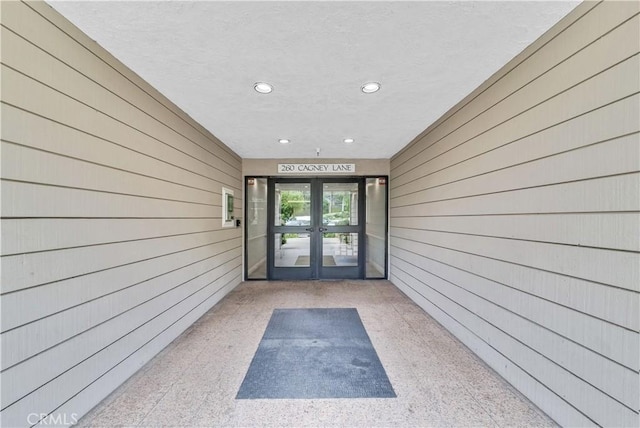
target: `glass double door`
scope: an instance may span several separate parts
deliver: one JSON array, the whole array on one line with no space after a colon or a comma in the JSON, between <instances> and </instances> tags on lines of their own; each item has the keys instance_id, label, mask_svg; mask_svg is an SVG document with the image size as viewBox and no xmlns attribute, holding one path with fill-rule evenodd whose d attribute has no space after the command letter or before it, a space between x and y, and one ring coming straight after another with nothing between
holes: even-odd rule
<instances>
[{"instance_id":1,"label":"glass double door","mask_svg":"<svg viewBox=\"0 0 640 428\"><path fill-rule=\"evenodd\" d=\"M268 251L267 255L268 277L272 279L317 279L364 278L364 266L363 228L365 179L355 178L275 178L268 181Z\"/></svg>"}]
</instances>

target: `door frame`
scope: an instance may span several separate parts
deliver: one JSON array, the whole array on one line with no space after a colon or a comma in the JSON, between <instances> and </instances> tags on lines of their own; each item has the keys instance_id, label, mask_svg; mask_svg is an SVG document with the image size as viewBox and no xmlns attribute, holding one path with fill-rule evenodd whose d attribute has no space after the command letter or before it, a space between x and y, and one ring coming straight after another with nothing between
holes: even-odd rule
<instances>
[{"instance_id":1,"label":"door frame","mask_svg":"<svg viewBox=\"0 0 640 428\"><path fill-rule=\"evenodd\" d=\"M365 177L356 176L319 177L272 177L267 180L267 278L277 280L339 279L364 279L365 271L364 242L365 200ZM323 184L328 183L350 183L357 183L358 189L358 221L356 226L329 226L323 225ZM276 183L308 183L311 198L310 216L311 222L309 226L275 226L275 219L276 202L275 193ZM309 267L276 267L274 262L275 256L275 233L297 233L309 233L310 237L309 255L311 263ZM326 267L322 266L323 254L323 240L322 233L359 233L357 266L336 266Z\"/></svg>"},{"instance_id":2,"label":"door frame","mask_svg":"<svg viewBox=\"0 0 640 428\"><path fill-rule=\"evenodd\" d=\"M323 257L323 238L317 240L316 245L317 245L316 252L318 256L317 268L318 267L317 279L363 279L365 276L365 231L366 210L365 199L365 177L359 176L340 176L336 177L319 177L317 183L320 188L316 195L319 216L319 224L324 230L318 233L358 233L358 238L357 251L358 255L356 267L343 267L339 266L331 267L324 267L322 263ZM326 183L349 183L349 182L358 184L357 218L358 224L354 226L329 226L323 224L323 196L324 190L323 185Z\"/></svg>"},{"instance_id":3,"label":"door frame","mask_svg":"<svg viewBox=\"0 0 640 428\"><path fill-rule=\"evenodd\" d=\"M311 261L309 267L283 268L275 267L275 235L278 231L282 233L303 233L308 232L310 236L309 255L311 260L317 238L313 232L306 229L316 229L314 222L314 216L312 212L310 214L311 224L307 226L275 226L275 211L276 207L275 188L276 183L308 183L310 195L310 210L312 211L315 204L313 193L313 185L311 177L269 177L267 184L267 278L270 280L279 280L283 279L292 280L304 280L316 278L317 274L315 267Z\"/></svg>"},{"instance_id":4,"label":"door frame","mask_svg":"<svg viewBox=\"0 0 640 428\"><path fill-rule=\"evenodd\" d=\"M331 182L358 181L358 225L360 236L358 240L358 275L354 279L388 279L389 219L389 199L388 187L385 191L384 209L385 213L384 241L384 267L384 271L382 276L367 277L367 259L366 248L367 230L366 219L367 199L366 188L368 179L384 180L385 184L389 182L387 174L377 175L347 176L343 175L333 176L279 176L249 175L243 177L245 213L249 209L247 193L248 179L266 179L268 188L267 195L267 219L266 278L249 278L248 274L247 233L247 222L245 222L244 233L244 264L243 275L245 280L254 281L277 280L273 278L274 257L275 189L275 182L309 182L311 190L312 181L319 182ZM288 278L301 280L320 279L352 279L342 276L339 267L333 267L328 270L302 273L299 277ZM322 239L309 245L316 245L316 253L322 255ZM315 205L322 204L322 191L316 192L318 200ZM319 222L322 223L322 215L319 215Z\"/></svg>"}]
</instances>

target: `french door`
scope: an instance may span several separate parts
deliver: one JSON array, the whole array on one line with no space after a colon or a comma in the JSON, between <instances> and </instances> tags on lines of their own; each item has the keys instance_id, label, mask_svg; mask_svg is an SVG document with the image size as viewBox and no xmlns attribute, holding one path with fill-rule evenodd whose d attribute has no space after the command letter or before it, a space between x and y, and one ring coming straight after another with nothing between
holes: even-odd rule
<instances>
[{"instance_id":1,"label":"french door","mask_svg":"<svg viewBox=\"0 0 640 428\"><path fill-rule=\"evenodd\" d=\"M332 279L365 278L364 242L365 204L365 182L364 178L273 178L269 180L267 191L268 210L267 247L267 276L271 279Z\"/></svg>"}]
</instances>

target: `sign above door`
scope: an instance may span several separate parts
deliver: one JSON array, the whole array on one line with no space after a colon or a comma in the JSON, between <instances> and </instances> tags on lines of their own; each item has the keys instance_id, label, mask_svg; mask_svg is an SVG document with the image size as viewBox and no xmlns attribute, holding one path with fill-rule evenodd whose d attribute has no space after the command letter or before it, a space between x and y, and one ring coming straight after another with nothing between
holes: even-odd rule
<instances>
[{"instance_id":1,"label":"sign above door","mask_svg":"<svg viewBox=\"0 0 640 428\"><path fill-rule=\"evenodd\" d=\"M356 169L355 164L343 163L336 164L322 163L315 163L295 164L286 163L282 164L278 164L278 174L342 174L340 173L348 174L354 174Z\"/></svg>"}]
</instances>

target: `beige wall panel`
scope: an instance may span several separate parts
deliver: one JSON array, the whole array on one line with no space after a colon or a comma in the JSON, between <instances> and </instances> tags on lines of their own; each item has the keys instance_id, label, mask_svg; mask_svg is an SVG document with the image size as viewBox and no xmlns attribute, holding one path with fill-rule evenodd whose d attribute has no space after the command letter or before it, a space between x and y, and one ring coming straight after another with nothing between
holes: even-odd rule
<instances>
[{"instance_id":1,"label":"beige wall panel","mask_svg":"<svg viewBox=\"0 0 640 428\"><path fill-rule=\"evenodd\" d=\"M192 234L203 232L219 231L221 227L221 219L84 219L57 219L41 218L37 219L5 219L1 224L2 255L26 253L129 241Z\"/></svg>"},{"instance_id":2,"label":"beige wall panel","mask_svg":"<svg viewBox=\"0 0 640 428\"><path fill-rule=\"evenodd\" d=\"M431 231L399 229L393 229L390 236L428 243L435 246L478 254L493 258L557 273L627 289L634 291L640 291L640 267L637 254L606 249L600 249L572 246L561 246L539 242L523 241L481 236L451 234Z\"/></svg>"},{"instance_id":3,"label":"beige wall panel","mask_svg":"<svg viewBox=\"0 0 640 428\"><path fill-rule=\"evenodd\" d=\"M638 335L624 329L564 308L558 305L538 299L528 299L520 292L474 275L414 254L404 253L403 258L397 260L397 266L406 271L418 270L418 277L439 293L444 293L456 302L464 302L465 308L531 348L592 385L598 385L603 392L632 409L640 397L638 390L634 389L640 356ZM598 331L604 336L621 343L621 351L626 361L616 361L611 353L604 355L595 352L579 342L585 331ZM581 331L571 331L571 327L581 325ZM601 367L596 372L591 368L595 366Z\"/></svg>"},{"instance_id":4,"label":"beige wall panel","mask_svg":"<svg viewBox=\"0 0 640 428\"><path fill-rule=\"evenodd\" d=\"M640 215L633 213L615 213L611 214L595 213L594 214L534 215L506 216L450 217L405 217L392 219L392 227L409 231L413 229L497 237L591 247L610 248L631 251L640 251ZM608 230L608 234L592 234L592 230Z\"/></svg>"},{"instance_id":5,"label":"beige wall panel","mask_svg":"<svg viewBox=\"0 0 640 428\"><path fill-rule=\"evenodd\" d=\"M570 310L574 310L625 328L637 332L640 322L636 315L640 310L640 300L633 291L612 287L575 278L510 263L478 255L437 247L424 243L393 238L391 243L394 254L413 253L439 262L525 293L535 298L530 300L523 295L523 303L536 301L535 297L556 303ZM630 354L624 354L618 344L605 341L599 336L591 336L589 328L583 329L583 325L569 326L567 328L580 334L578 341L602 354L610 355L615 359L633 362Z\"/></svg>"},{"instance_id":6,"label":"beige wall panel","mask_svg":"<svg viewBox=\"0 0 640 428\"><path fill-rule=\"evenodd\" d=\"M491 304L457 287L449 289L448 283L411 265L403 266L403 262L398 262L397 268L424 280L435 293L443 295L443 291L454 302L465 301L464 310L468 311L494 327L498 326L499 330L527 347L527 353L532 351L579 379L575 384L587 384L570 392L579 395L579 390L585 388L592 394L604 393L611 404L626 408L632 411L638 399L637 391L632 390L636 380L637 372L621 366L589 351L526 320L519 318L499 307ZM603 368L598 374L589 369L595 365ZM533 377L544 378L544 374L532 372ZM600 385L594 389L593 385Z\"/></svg>"},{"instance_id":7,"label":"beige wall panel","mask_svg":"<svg viewBox=\"0 0 640 428\"><path fill-rule=\"evenodd\" d=\"M637 212L640 208L640 174L632 174L580 181L486 195L441 200L428 203L397 206L393 200L391 204L391 217L436 216L448 215L452 216L471 215L561 213L602 212L613 211L621 212L632 211Z\"/></svg>"},{"instance_id":8,"label":"beige wall panel","mask_svg":"<svg viewBox=\"0 0 640 428\"><path fill-rule=\"evenodd\" d=\"M574 408L566 405L562 398L555 394L549 394L549 390L527 372L500 353L493 347L485 342L478 336L425 297L399 278L395 277L394 281L401 290L416 302L444 326L466 344L473 351L492 366L501 367L506 376L514 380L510 383L517 389L529 392L531 399L546 409L547 414L553 418L562 417L568 426L596 426L596 424ZM409 283L415 286L415 279L409 277Z\"/></svg>"},{"instance_id":9,"label":"beige wall panel","mask_svg":"<svg viewBox=\"0 0 640 428\"><path fill-rule=\"evenodd\" d=\"M216 242L217 232L205 232L196 234L111 244L43 252L14 256L8 256L3 259L3 293L12 292L19 289L16 284L20 284L23 288L27 288L94 272L144 260L175 252L187 248L191 248Z\"/></svg>"},{"instance_id":10,"label":"beige wall panel","mask_svg":"<svg viewBox=\"0 0 640 428\"><path fill-rule=\"evenodd\" d=\"M356 171L355 175L388 175L390 163L389 159L343 159L321 158L293 159L286 159L286 161L279 159L243 159L243 176L278 176L278 163L352 163L356 165ZM295 174L286 174L282 176L287 176L295 177Z\"/></svg>"},{"instance_id":11,"label":"beige wall panel","mask_svg":"<svg viewBox=\"0 0 640 428\"><path fill-rule=\"evenodd\" d=\"M86 304L102 297L134 287L148 281L152 281L195 263L214 258L224 249L234 248L239 245L239 238L226 239L218 235L216 240L194 247L148 259L60 281L49 283L43 286L30 288L3 295L2 330L6 331L37 320L42 319L76 306Z\"/></svg>"},{"instance_id":12,"label":"beige wall panel","mask_svg":"<svg viewBox=\"0 0 640 428\"><path fill-rule=\"evenodd\" d=\"M614 87L614 75L627 73L638 65L638 55L629 58L629 52L624 52L621 64L613 65L608 62L594 70L592 75L583 76L578 73L571 74L571 69L590 69L586 66L593 57L587 54L577 57L576 61L581 60L579 64L564 64L511 96L501 101L491 108L432 145L419 155L429 154L429 159L439 155L444 151L451 150L453 141L457 145L465 143L489 131L493 131L490 135L500 132L500 125L507 121L521 116L528 117L527 113L530 109L532 114L538 116L539 112L534 106L544 102L548 109L555 105L551 101L558 97L561 103L566 103L567 96L572 97L574 92L582 90L590 91L591 86L600 84L599 79L605 79L605 84ZM543 127L531 130L531 132L543 129L589 111L591 107L596 108L629 94L623 88L610 92L611 98L607 98L605 103L598 99L594 99L595 105L580 103L580 110L565 109L551 115L544 115L550 120ZM424 163L420 155L406 161L405 168L417 167ZM528 135L526 128L517 128L522 135L506 135L499 141L508 141L512 138L519 138ZM564 76L577 74L575 81L567 82ZM612 74L601 72L606 67L613 67ZM637 86L627 79L633 92L637 91ZM563 88L554 88L554 84L562 84ZM603 51L612 51L611 47L607 46ZM513 125L508 121L505 125Z\"/></svg>"},{"instance_id":13,"label":"beige wall panel","mask_svg":"<svg viewBox=\"0 0 640 428\"><path fill-rule=\"evenodd\" d=\"M398 277L401 281L408 282L414 281L413 286L421 286L421 293L448 314L463 324L475 334L492 345L497 351L509 356L512 361L521 367L536 367L529 374L577 405L578 408L591 408L590 416L597 424L606 425L611 421L612 426L631 426L637 419L637 414L623 405L599 391L595 388L536 352L524 346L516 339L505 334L500 330L483 320L473 313L455 302L452 298L437 292L423 285L415 277L420 274L414 271L414 275L397 266L394 261L392 265L394 277Z\"/></svg>"},{"instance_id":14,"label":"beige wall panel","mask_svg":"<svg viewBox=\"0 0 640 428\"><path fill-rule=\"evenodd\" d=\"M35 184L6 181L3 184L2 200L3 198L2 213L5 217L138 217L165 218L170 217L215 218L221 216L221 196L216 195L212 205L206 205L126 195L57 187Z\"/></svg>"},{"instance_id":15,"label":"beige wall panel","mask_svg":"<svg viewBox=\"0 0 640 428\"><path fill-rule=\"evenodd\" d=\"M529 188L616 175L632 173L638 170L638 159L640 159L640 133L628 136L531 162L464 179L446 183L439 182L438 177L431 177L422 180L422 189L406 195L392 198L392 204L399 206L441 200L447 198L457 198Z\"/></svg>"},{"instance_id":16,"label":"beige wall panel","mask_svg":"<svg viewBox=\"0 0 640 428\"><path fill-rule=\"evenodd\" d=\"M180 146L174 143L176 135L165 135L163 125L156 123L147 123L150 119L145 115L137 117L138 110L129 111L123 106L117 104L118 99L113 101L113 112L107 112L106 117L112 122L119 123L133 130L160 142L172 141L170 146L190 157L199 160L203 165L229 175L232 167L216 158L208 152L193 144ZM19 89L23 96L36 96L37 92L51 91L51 89L44 87L38 83L5 67L3 67L3 85L16 85ZM105 113L89 104L78 108L93 110L93 115L104 115ZM96 94L91 98L103 99L105 94ZM7 99L12 101L17 98L9 92ZM120 121L115 114L117 112L123 116ZM58 93L60 99L68 96ZM45 110L45 116L49 117L49 113ZM73 114L73 109L66 114ZM77 103L74 99L69 101ZM4 78L4 73L8 76ZM53 108L53 104L48 107Z\"/></svg>"},{"instance_id":17,"label":"beige wall panel","mask_svg":"<svg viewBox=\"0 0 640 428\"><path fill-rule=\"evenodd\" d=\"M207 176L195 173L184 168L156 158L151 154L142 153L125 146L116 144L85 133L78 130L7 105L1 105L2 115L5 121L2 134L3 140L12 142L19 141L21 145L48 152L113 168L119 170L126 171L215 193L220 193L220 183Z\"/></svg>"},{"instance_id":18,"label":"beige wall panel","mask_svg":"<svg viewBox=\"0 0 640 428\"><path fill-rule=\"evenodd\" d=\"M154 157L214 179L226 186L239 189L240 181L236 178L227 174L223 174L196 156L179 149L161 139L155 139L137 129L117 121L84 104L80 104L76 101L33 80L3 66L2 70L3 100L10 104L62 123L92 135L97 135L106 140L130 147L139 152L150 154ZM11 141L17 143L21 141Z\"/></svg>"},{"instance_id":19,"label":"beige wall panel","mask_svg":"<svg viewBox=\"0 0 640 428\"><path fill-rule=\"evenodd\" d=\"M7 426L23 426L29 413L48 413L74 402L71 412L81 416L132 374L241 281L241 228L221 229L221 187L235 189L237 197L236 216L242 217L241 159L192 119L60 16L46 3L5 2L2 6L2 46L3 152L2 233L3 264L2 335L3 368L13 366L3 372L2 406L10 404L0 415Z\"/></svg>"},{"instance_id":20,"label":"beige wall panel","mask_svg":"<svg viewBox=\"0 0 640 428\"><path fill-rule=\"evenodd\" d=\"M594 388L539 354L524 346L518 340L506 335L468 310L458 305L448 297L428 288L424 288L416 278L392 264L394 278L398 280L402 289L402 282L407 283L413 287L420 288L420 294L437 306L448 316L464 326L485 342L490 341L492 347L502 354L508 356L512 363L520 367L527 367L528 375L552 389L581 407L592 408L597 404L597 409L593 409L590 417L594 422L579 422L579 419L568 418L567 426L591 426L595 423L602 424L607 420L612 420L615 426L631 426L635 417L634 412L607 396L600 393Z\"/></svg>"},{"instance_id":21,"label":"beige wall panel","mask_svg":"<svg viewBox=\"0 0 640 428\"><path fill-rule=\"evenodd\" d=\"M214 250L215 252L211 257L200 261L195 261L169 273L121 290L117 293L105 295L99 298L65 310L3 333L1 337L3 347L2 351L3 365L9 367L44 351L66 340L150 301L155 298L182 286L200 277L210 276L209 272L221 265L237 258L241 250L238 243L230 243ZM61 296L55 300L62 300Z\"/></svg>"},{"instance_id":22,"label":"beige wall panel","mask_svg":"<svg viewBox=\"0 0 640 428\"><path fill-rule=\"evenodd\" d=\"M151 294L145 298L141 294L150 290L141 287L135 293L141 301L122 311L102 320L101 314L95 315L95 324L69 337L62 338L59 345L41 350L29 358L9 368L3 375L3 380L9 388L3 388L3 406L13 402L30 393L38 387L42 379L50 380L81 363L117 341L130 332L143 326L148 320L149 311L160 314L204 287L217 282L221 277L237 268L240 249L236 249L233 255L227 255L209 266L202 272L191 272L186 282L170 285L166 284L155 294ZM77 314L81 320L89 319L93 315L86 311ZM120 306L128 296L119 296ZM63 327L63 323L54 321L53 325ZM27 334L38 330L25 328ZM70 313L67 324L73 324ZM47 361L58 361L58 364L47 364ZM234 254L237 260L232 260Z\"/></svg>"},{"instance_id":23,"label":"beige wall panel","mask_svg":"<svg viewBox=\"0 0 640 428\"><path fill-rule=\"evenodd\" d=\"M569 30L562 33L527 58L524 64L507 74L473 102L465 106L464 117L476 117L498 100L504 99L506 94L519 95L519 91L528 91L544 82L550 85L561 85L548 87L559 92L568 84L575 83L635 53L628 42L638 35L637 18L632 17L639 12L637 5L615 6L602 2L594 13L588 13L580 20L573 24ZM558 80L554 75L568 69L570 74ZM530 94L533 101L535 96ZM482 104L485 99L487 104Z\"/></svg>"},{"instance_id":24,"label":"beige wall panel","mask_svg":"<svg viewBox=\"0 0 640 428\"><path fill-rule=\"evenodd\" d=\"M404 163L414 157L434 142L439 140L492 106L559 64L590 44L601 40L604 35L624 23L638 13L639 6L630 2L615 4L620 2L600 2L596 7L596 2L584 2L580 7L592 7L587 3L593 3L594 9L582 15L586 11L576 9L573 14L578 20L569 24L569 31L562 31L562 22L540 38L532 47L519 55L489 79L476 91L464 99L459 105L455 106L421 135L411 144L394 157L393 176L402 174L407 167ZM416 143L428 136L430 143L426 145Z\"/></svg>"},{"instance_id":25,"label":"beige wall panel","mask_svg":"<svg viewBox=\"0 0 640 428\"><path fill-rule=\"evenodd\" d=\"M632 370L638 370L638 337L634 331L576 311L562 310L559 303L552 301L548 302L527 294L508 283L501 283L491 277L482 277L477 273L466 269L467 265L449 265L450 270L446 269L448 258L438 259L443 252L434 247L428 248L428 244L408 242L392 238L393 250L400 255L397 260L425 263L436 263L435 273L447 271L450 275L439 275L460 287L465 286L454 279L463 276L467 281L468 275L476 275L474 281L479 284L469 288L479 293L484 285L487 290L485 297L495 303L505 307L512 308L514 313L528 314L529 318L567 338L576 342ZM516 276L520 270L502 262L493 264L506 275ZM600 285L603 289L599 294L606 296L607 288ZM601 333L598 337L591 337L594 331ZM512 302L508 300L517 296L518 301ZM609 337L611 341L602 341L602 337ZM621 308L632 306L628 303ZM565 291L558 287L556 291ZM586 293L581 293L583 299ZM627 299L631 295L627 293Z\"/></svg>"},{"instance_id":26,"label":"beige wall panel","mask_svg":"<svg viewBox=\"0 0 640 428\"><path fill-rule=\"evenodd\" d=\"M107 395L119 385L114 379L126 379L140 368L133 363L139 360L148 360L153 357L181 333L201 317L212 306L236 286L240 279L240 267L228 274L218 282L223 286L211 292L207 298L173 323L168 326L163 332L152 338L148 338L146 342L118 365L109 370L108 375L97 378L83 389L83 393L72 397L69 401L64 403L57 411L61 413L68 413L77 412L82 415L94 406L92 397Z\"/></svg>"},{"instance_id":27,"label":"beige wall panel","mask_svg":"<svg viewBox=\"0 0 640 428\"><path fill-rule=\"evenodd\" d=\"M394 180L394 195L402 195L420 189L420 184L432 182L448 182L494 171L499 169L529 162L594 144L604 142L616 137L636 133L636 139L640 126L637 119L640 115L640 95L635 95L554 126L515 141L506 141L492 137L491 133L479 136L467 144L462 144L435 157ZM607 127L600 126L602 122L609 123Z\"/></svg>"},{"instance_id":28,"label":"beige wall panel","mask_svg":"<svg viewBox=\"0 0 640 428\"><path fill-rule=\"evenodd\" d=\"M451 148L467 142L483 133L487 133L486 138L496 138L504 142L513 141L574 117L636 93L640 90L640 81L634 78L640 65L640 55L636 55L614 66L605 73L601 73L548 99L543 96L536 100L518 99L520 104L515 111L513 106L501 103L466 125L457 129L445 138L431 145L424 153L431 158ZM404 163L407 169L412 169L427 160L420 156L416 156ZM531 96L539 96L535 91ZM597 91L599 87L607 90ZM515 114L521 110L523 114Z\"/></svg>"},{"instance_id":29,"label":"beige wall panel","mask_svg":"<svg viewBox=\"0 0 640 428\"><path fill-rule=\"evenodd\" d=\"M188 116L166 102L162 103L159 99L164 98L137 76L125 68L109 54L97 55L89 49L99 47L92 41L88 40L80 32L73 38L59 30L48 33L35 30L38 22L46 22L38 13L48 12L36 3L26 7L19 4L9 8L9 16L23 18L23 23L33 20L37 23L31 26L20 25L20 21L15 21L7 27L22 36L22 45L17 51L20 58L11 55L14 51L8 50L7 55L3 52L3 57L9 58L6 63L19 68L20 62L28 59L27 67L31 75L40 80L46 82L48 77L55 74L53 68L58 67L72 68L87 78L61 79L56 75L55 84L67 84L75 79L79 84L85 79L90 79L156 120L159 124L165 124L175 132L188 139L194 144L199 145L234 168L239 168L241 159L201 127L193 123ZM40 61L55 61L61 64L54 66L50 65L43 69L33 69L34 55L40 57ZM60 25L68 32L73 32L70 25ZM7 47L12 47L11 42L6 42ZM27 41L39 47L27 45ZM21 43L16 40L15 45ZM65 62L68 66L60 63Z\"/></svg>"},{"instance_id":30,"label":"beige wall panel","mask_svg":"<svg viewBox=\"0 0 640 428\"><path fill-rule=\"evenodd\" d=\"M178 301L165 297L164 303L170 306L156 317L141 325L129 332L119 340L74 367L36 390L24 399L17 402L3 412L3 423L18 425L25 415L32 412L33 408L28 405L29 401L40 403L43 409L50 411L54 410L60 404L60 397L71 397L75 392L80 391L99 376L114 367L113 363L127 359L132 353L160 334L174 322L178 321L190 311L219 290L222 284L227 284L226 280L236 277L241 273L239 264L225 276L220 277L218 282L206 285L199 289L190 290L191 294ZM91 401L86 396L84 400ZM184 324L183 329L189 326Z\"/></svg>"},{"instance_id":31,"label":"beige wall panel","mask_svg":"<svg viewBox=\"0 0 640 428\"><path fill-rule=\"evenodd\" d=\"M159 114L172 113L162 118L163 123L179 117L182 121L176 122L177 126L184 128L184 133L195 132L227 153L230 160L235 160L239 165L240 157L214 137L211 133L174 105L155 89L91 40L72 24L64 20L60 20L57 12L44 3L29 3L28 7L48 21L54 22L55 26L71 38L73 42L69 41L69 57L74 66L86 75L95 76L95 80L113 85L110 89L119 94L124 98L130 98L136 101L153 101L148 111L159 106L165 107L159 109ZM53 37L48 39L42 38L40 32L31 32L27 30L23 33L38 37L29 40L38 40L37 44L57 56L67 52L67 47L57 50L64 45ZM95 67L94 57L100 59L108 67ZM81 65L86 65L86 69L81 69ZM76 44L82 48L77 50ZM85 62L86 57L90 60ZM125 78L116 77L119 75Z\"/></svg>"},{"instance_id":32,"label":"beige wall panel","mask_svg":"<svg viewBox=\"0 0 640 428\"><path fill-rule=\"evenodd\" d=\"M193 203L204 205L212 205L214 200L219 200L220 196L214 192L196 189L189 187L110 168L68 158L61 156L2 142L0 146L4 159L10 158L12 162L2 162L2 178L11 180L36 183L47 183L48 185L98 191L109 193L122 193L137 196ZM25 168L20 165L30 165L30 168Z\"/></svg>"},{"instance_id":33,"label":"beige wall panel","mask_svg":"<svg viewBox=\"0 0 640 428\"><path fill-rule=\"evenodd\" d=\"M640 329L640 119L639 2L583 3L567 17L437 121L391 160L391 280L561 425L638 426Z\"/></svg>"}]
</instances>

